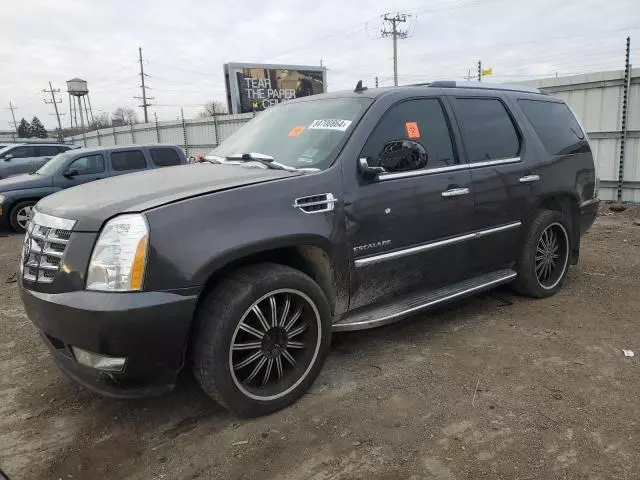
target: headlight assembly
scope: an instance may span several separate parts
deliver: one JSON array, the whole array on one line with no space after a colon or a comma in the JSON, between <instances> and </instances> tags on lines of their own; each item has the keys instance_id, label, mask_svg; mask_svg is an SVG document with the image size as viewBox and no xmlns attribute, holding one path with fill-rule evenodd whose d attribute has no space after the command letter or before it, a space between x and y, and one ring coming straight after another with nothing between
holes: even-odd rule
<instances>
[{"instance_id":1,"label":"headlight assembly","mask_svg":"<svg viewBox=\"0 0 640 480\"><path fill-rule=\"evenodd\" d=\"M145 216L138 214L126 214L114 218L106 223L101 232L93 250L88 270L86 286L86 290L119 292L132 291L138 291L142 289L146 264L149 238L149 231Z\"/></svg>"}]
</instances>

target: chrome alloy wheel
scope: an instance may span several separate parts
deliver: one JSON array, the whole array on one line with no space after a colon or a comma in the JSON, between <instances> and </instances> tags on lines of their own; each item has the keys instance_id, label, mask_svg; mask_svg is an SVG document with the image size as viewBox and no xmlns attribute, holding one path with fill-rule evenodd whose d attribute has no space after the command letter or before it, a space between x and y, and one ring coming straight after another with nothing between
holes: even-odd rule
<instances>
[{"instance_id":1,"label":"chrome alloy wheel","mask_svg":"<svg viewBox=\"0 0 640 480\"><path fill-rule=\"evenodd\" d=\"M16 221L20 228L26 230L33 211L33 205L28 205L30 206L25 206L19 210L16 215Z\"/></svg>"},{"instance_id":2,"label":"chrome alloy wheel","mask_svg":"<svg viewBox=\"0 0 640 480\"><path fill-rule=\"evenodd\" d=\"M562 279L568 264L570 247L569 246L569 238L566 229L562 224L555 222L546 227L539 239L536 250L535 263L535 271L538 282L542 288L549 290L554 288Z\"/></svg>"},{"instance_id":3,"label":"chrome alloy wheel","mask_svg":"<svg viewBox=\"0 0 640 480\"><path fill-rule=\"evenodd\" d=\"M243 394L252 399L266 401L278 399L288 394L304 380L315 363L320 348L322 337L321 321L318 309L310 297L300 291L291 289L279 289L266 294L252 304L244 313L234 332L229 352L229 367L234 383Z\"/></svg>"}]
</instances>

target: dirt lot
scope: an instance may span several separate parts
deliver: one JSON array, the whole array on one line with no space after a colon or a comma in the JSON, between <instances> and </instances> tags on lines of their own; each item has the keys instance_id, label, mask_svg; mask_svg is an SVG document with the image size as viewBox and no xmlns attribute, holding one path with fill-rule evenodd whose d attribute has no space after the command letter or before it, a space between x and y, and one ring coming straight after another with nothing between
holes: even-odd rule
<instances>
[{"instance_id":1,"label":"dirt lot","mask_svg":"<svg viewBox=\"0 0 640 480\"><path fill-rule=\"evenodd\" d=\"M580 265L571 269L565 288L554 298L535 301L515 296L505 289L494 293L503 298L476 297L449 309L377 330L335 335L330 360L309 394L294 406L263 419L245 420L232 416L205 397L187 376L175 392L162 398L137 401L118 401L101 398L70 382L58 372L21 307L15 283L5 283L15 268L21 242L19 235L0 239L0 464L13 479L211 479L466 479L489 478L520 479L640 479L640 228L631 221L640 217L640 208L623 212L599 217L591 232L584 239ZM636 358L625 358L621 348L635 350Z\"/></svg>"}]
</instances>

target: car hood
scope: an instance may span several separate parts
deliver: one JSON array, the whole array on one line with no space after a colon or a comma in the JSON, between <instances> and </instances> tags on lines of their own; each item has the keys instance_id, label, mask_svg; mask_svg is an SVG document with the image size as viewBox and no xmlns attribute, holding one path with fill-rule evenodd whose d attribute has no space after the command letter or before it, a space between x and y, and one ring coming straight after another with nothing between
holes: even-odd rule
<instances>
[{"instance_id":1,"label":"car hood","mask_svg":"<svg viewBox=\"0 0 640 480\"><path fill-rule=\"evenodd\" d=\"M41 200L36 207L37 211L62 218L77 220L74 231L98 231L104 222L117 214L131 212L141 212L166 204L192 197L225 190L299 175L299 173L264 169L238 165L226 165L204 162L197 164L163 168L119 176L82 185L56 193Z\"/></svg>"},{"instance_id":2,"label":"car hood","mask_svg":"<svg viewBox=\"0 0 640 480\"><path fill-rule=\"evenodd\" d=\"M46 187L52 187L52 176L44 176L32 174L21 174L0 180L0 193L8 192L18 190Z\"/></svg>"}]
</instances>

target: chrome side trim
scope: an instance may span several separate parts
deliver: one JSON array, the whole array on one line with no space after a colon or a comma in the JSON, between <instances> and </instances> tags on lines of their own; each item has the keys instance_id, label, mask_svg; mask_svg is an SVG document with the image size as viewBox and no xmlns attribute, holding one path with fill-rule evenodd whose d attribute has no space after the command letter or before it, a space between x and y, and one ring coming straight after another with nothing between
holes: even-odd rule
<instances>
[{"instance_id":1,"label":"chrome side trim","mask_svg":"<svg viewBox=\"0 0 640 480\"><path fill-rule=\"evenodd\" d=\"M522 222L518 221L489 229L479 231L475 233L475 238L481 238L491 234L500 232L511 229L520 227Z\"/></svg>"},{"instance_id":2,"label":"chrome side trim","mask_svg":"<svg viewBox=\"0 0 640 480\"><path fill-rule=\"evenodd\" d=\"M468 163L443 167L411 171L403 172L378 174L377 179L379 181L384 181L402 178L407 178L455 171L469 169L473 169L485 167L516 163L521 162L521 157L515 157L511 158L486 161L467 164Z\"/></svg>"},{"instance_id":3,"label":"chrome side trim","mask_svg":"<svg viewBox=\"0 0 640 480\"><path fill-rule=\"evenodd\" d=\"M380 174L376 177L378 181L384 181L396 179L401 178L407 178L448 172L468 169L470 165L466 164L460 164L456 165L436 168L394 173L388 173Z\"/></svg>"},{"instance_id":4,"label":"chrome side trim","mask_svg":"<svg viewBox=\"0 0 640 480\"><path fill-rule=\"evenodd\" d=\"M71 231L74 227L77 222L76 220L65 219L38 212L39 211L34 210L34 214L31 220L31 222L43 227L55 229L66 230Z\"/></svg>"},{"instance_id":5,"label":"chrome side trim","mask_svg":"<svg viewBox=\"0 0 640 480\"><path fill-rule=\"evenodd\" d=\"M496 227L441 240L399 250L377 255L356 259L355 264L356 267L362 267L378 263L419 253L438 248L463 242L477 238L481 238L491 234L521 227L521 221L511 223Z\"/></svg>"},{"instance_id":6,"label":"chrome side trim","mask_svg":"<svg viewBox=\"0 0 640 480\"><path fill-rule=\"evenodd\" d=\"M370 320L352 323L346 323L341 325L340 322L333 324L333 331L346 331L362 329L385 325L393 322L402 317L408 316L412 313L461 297L466 296L478 291L488 289L492 287L506 282L518 276L517 273L514 271L501 277L451 294L444 297L428 301L419 305L403 310L393 314L380 317Z\"/></svg>"},{"instance_id":7,"label":"chrome side trim","mask_svg":"<svg viewBox=\"0 0 640 480\"><path fill-rule=\"evenodd\" d=\"M592 199L585 201L580 204L580 208L584 208L599 202L599 199L597 198L592 198Z\"/></svg>"},{"instance_id":8,"label":"chrome side trim","mask_svg":"<svg viewBox=\"0 0 640 480\"><path fill-rule=\"evenodd\" d=\"M517 163L521 161L521 157L515 157L511 158L495 160L484 161L482 162L470 163L469 166L472 169L485 167L492 166L507 164Z\"/></svg>"}]
</instances>

